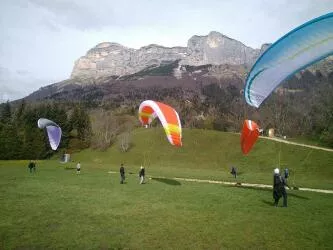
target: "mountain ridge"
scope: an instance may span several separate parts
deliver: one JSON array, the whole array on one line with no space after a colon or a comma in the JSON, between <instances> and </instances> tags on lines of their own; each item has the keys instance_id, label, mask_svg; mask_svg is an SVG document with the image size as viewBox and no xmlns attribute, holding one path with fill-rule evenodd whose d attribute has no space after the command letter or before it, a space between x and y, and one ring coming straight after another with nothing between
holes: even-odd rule
<instances>
[{"instance_id":1,"label":"mountain ridge","mask_svg":"<svg viewBox=\"0 0 333 250\"><path fill-rule=\"evenodd\" d=\"M86 55L81 57L76 61L70 78L41 88L27 96L26 98L32 100L36 98L40 100L44 98L52 98L53 95L60 96L62 91L68 91L91 85L103 85L107 84L122 83L126 86L131 86L134 84L139 87L151 86L151 78L153 77L161 87L168 87L167 81L161 80L162 75L175 85L181 87L185 80L194 83L200 81L206 86L208 82L212 83L237 85L237 88L242 89L246 76L252 65L259 56L262 55L271 44L265 42L260 49L253 49L236 40L218 32L213 31L206 35L202 36L196 35L192 36L188 41L187 47L178 46L168 47L156 44L151 44L135 49L127 47L115 42L102 42L87 51ZM333 71L333 57L331 56L307 68L314 74L318 71L322 74L327 75ZM131 88L122 88L123 91L129 91ZM130 80L131 84L124 84ZM144 79L147 79L147 85Z\"/></svg>"},{"instance_id":2,"label":"mountain ridge","mask_svg":"<svg viewBox=\"0 0 333 250\"><path fill-rule=\"evenodd\" d=\"M187 65L196 66L209 64L218 65L224 64L239 65L251 65L262 51L262 49L254 49L245 45L241 42L215 31L211 31L208 35L202 36L194 35L188 40L187 47L178 46L168 47L156 44L151 44L135 49L124 46L118 43L110 42L103 42L98 44L93 48L88 51L85 55L76 60L74 67L71 74L71 79L86 79L91 78L96 79L101 76L114 75L120 76L133 74L151 66L158 66L178 60L181 65Z\"/></svg>"}]
</instances>

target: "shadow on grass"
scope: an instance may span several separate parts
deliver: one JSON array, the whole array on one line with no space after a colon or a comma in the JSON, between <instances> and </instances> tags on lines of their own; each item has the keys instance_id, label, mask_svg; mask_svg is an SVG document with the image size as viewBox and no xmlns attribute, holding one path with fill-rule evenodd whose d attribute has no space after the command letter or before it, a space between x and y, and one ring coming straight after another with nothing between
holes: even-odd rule
<instances>
[{"instance_id":1,"label":"shadow on grass","mask_svg":"<svg viewBox=\"0 0 333 250\"><path fill-rule=\"evenodd\" d=\"M153 177L150 179L157 181L170 185L181 185L181 183L177 181L172 179L162 178Z\"/></svg>"},{"instance_id":2,"label":"shadow on grass","mask_svg":"<svg viewBox=\"0 0 333 250\"><path fill-rule=\"evenodd\" d=\"M292 193L288 193L287 191L288 196L291 196L297 198L306 200L310 200L310 198L303 196Z\"/></svg>"},{"instance_id":3,"label":"shadow on grass","mask_svg":"<svg viewBox=\"0 0 333 250\"><path fill-rule=\"evenodd\" d=\"M77 168L75 167L66 167L63 169L68 170L73 170Z\"/></svg>"},{"instance_id":4,"label":"shadow on grass","mask_svg":"<svg viewBox=\"0 0 333 250\"><path fill-rule=\"evenodd\" d=\"M274 202L273 201L261 200L262 202L270 206L274 206Z\"/></svg>"},{"instance_id":5,"label":"shadow on grass","mask_svg":"<svg viewBox=\"0 0 333 250\"><path fill-rule=\"evenodd\" d=\"M243 186L239 184L234 184L236 185L226 186L228 188L237 188L246 189L255 190L259 191L272 192L272 190L268 188L253 187Z\"/></svg>"},{"instance_id":6,"label":"shadow on grass","mask_svg":"<svg viewBox=\"0 0 333 250\"><path fill-rule=\"evenodd\" d=\"M230 188L238 188L249 189L268 192L273 192L272 189L267 188L253 187L249 187L238 185L234 185L236 186L227 186ZM293 193L295 192L294 190L291 194L291 192L287 190L287 196L292 197L294 197L300 199L309 200L310 198Z\"/></svg>"}]
</instances>

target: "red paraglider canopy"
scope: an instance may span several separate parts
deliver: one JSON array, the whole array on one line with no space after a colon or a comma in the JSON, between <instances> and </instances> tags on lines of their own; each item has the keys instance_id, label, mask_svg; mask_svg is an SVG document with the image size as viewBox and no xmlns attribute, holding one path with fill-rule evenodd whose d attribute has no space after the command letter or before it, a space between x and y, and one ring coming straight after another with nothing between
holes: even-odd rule
<instances>
[{"instance_id":1,"label":"red paraglider canopy","mask_svg":"<svg viewBox=\"0 0 333 250\"><path fill-rule=\"evenodd\" d=\"M245 120L243 126L241 133L241 147L243 154L248 154L255 143L259 136L259 129L258 125L254 122L250 120Z\"/></svg>"}]
</instances>

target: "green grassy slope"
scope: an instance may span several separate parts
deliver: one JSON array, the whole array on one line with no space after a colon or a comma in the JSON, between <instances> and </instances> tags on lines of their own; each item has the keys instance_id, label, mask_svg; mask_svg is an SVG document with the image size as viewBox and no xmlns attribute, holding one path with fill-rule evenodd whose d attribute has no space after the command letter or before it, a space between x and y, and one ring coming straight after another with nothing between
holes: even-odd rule
<instances>
[{"instance_id":1,"label":"green grassy slope","mask_svg":"<svg viewBox=\"0 0 333 250\"><path fill-rule=\"evenodd\" d=\"M291 172L289 184L295 186L333 189L333 153L276 142L263 139L259 139L250 153L244 157L240 149L240 135L207 130L189 129L183 130L183 147L179 148L170 145L162 128L154 128L150 129L138 129L133 131L132 136L133 147L126 153L121 152L116 144L105 152L86 150L72 156L73 161L82 161L82 167L92 164L94 167L109 170L118 171L121 162L125 162L127 172L137 173L141 164L146 165L147 173L156 176L179 177L207 178L217 180L233 181L233 177L229 174L232 164L238 168L239 173L238 181L243 182L271 184L273 169L279 165L281 169L288 167Z\"/></svg>"}]
</instances>

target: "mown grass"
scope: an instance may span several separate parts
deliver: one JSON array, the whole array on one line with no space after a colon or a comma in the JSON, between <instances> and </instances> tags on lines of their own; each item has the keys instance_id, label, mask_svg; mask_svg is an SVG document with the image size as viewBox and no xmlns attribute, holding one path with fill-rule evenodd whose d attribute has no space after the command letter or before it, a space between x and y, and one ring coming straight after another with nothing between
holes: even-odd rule
<instances>
[{"instance_id":1,"label":"mown grass","mask_svg":"<svg viewBox=\"0 0 333 250\"><path fill-rule=\"evenodd\" d=\"M119 174L110 174L90 163L85 164L80 175L76 174L74 169L65 170L64 166L54 161L38 162L36 174L30 174L26 166L26 162L0 162L0 178L0 237L2 249L186 249L276 249L280 248L297 249L329 249L333 244L333 220L332 216L333 202L333 195L298 191L294 190L289 192L289 208L272 207L272 191L264 189L252 189L211 184L182 182L169 179L156 179L148 180L147 184L139 185L137 175L127 173L126 184L119 184Z\"/></svg>"},{"instance_id":2,"label":"mown grass","mask_svg":"<svg viewBox=\"0 0 333 250\"><path fill-rule=\"evenodd\" d=\"M86 150L73 155L73 163L61 164L57 160L37 161L37 173L30 174L27 167L28 161L0 161L0 249L245 249L330 249L333 244L333 195L292 190L288 192L288 208L273 208L272 191L268 189L258 189L178 181L171 178L178 177L223 180L231 181L230 166L235 165L240 171L239 181L271 184L273 168L277 165L288 166L292 173L290 181L300 186L332 189L333 154L324 151L314 150L260 139L248 156L242 156L239 147L239 135L214 131L184 130L184 147L176 148L169 145L161 128L155 129L138 129L133 132L132 139L133 146L129 152L121 153L116 145L105 152ZM143 185L139 185L138 173L141 163L146 166L147 174L154 177ZM125 162L126 176L126 185L119 184L119 166L120 162ZM81 175L76 175L75 166L77 161L81 161Z\"/></svg>"},{"instance_id":3,"label":"mown grass","mask_svg":"<svg viewBox=\"0 0 333 250\"><path fill-rule=\"evenodd\" d=\"M319 138L308 138L300 137L297 137L293 138L287 138L286 140L297 143L305 144L314 146L325 147L329 148L329 145L326 144L328 143L324 143L319 140Z\"/></svg>"},{"instance_id":4,"label":"mown grass","mask_svg":"<svg viewBox=\"0 0 333 250\"><path fill-rule=\"evenodd\" d=\"M240 138L238 134L196 129L185 129L183 133L183 147L179 148L174 147L169 144L162 128L154 129L137 129L132 134L132 147L129 152L121 153L116 144L105 152L86 150L78 154L73 155L73 160L85 163L91 163L100 168L118 170L119 163L124 162L129 171L137 172L141 164L146 166L148 173L169 177L183 177L204 178L229 181L233 180L230 171L232 165L236 166L239 172L238 181L243 182L271 184L273 169L277 167L283 168L288 167L291 173L289 184L294 186L333 189L333 153L263 139L259 139L250 153L244 157L240 149Z\"/></svg>"}]
</instances>

